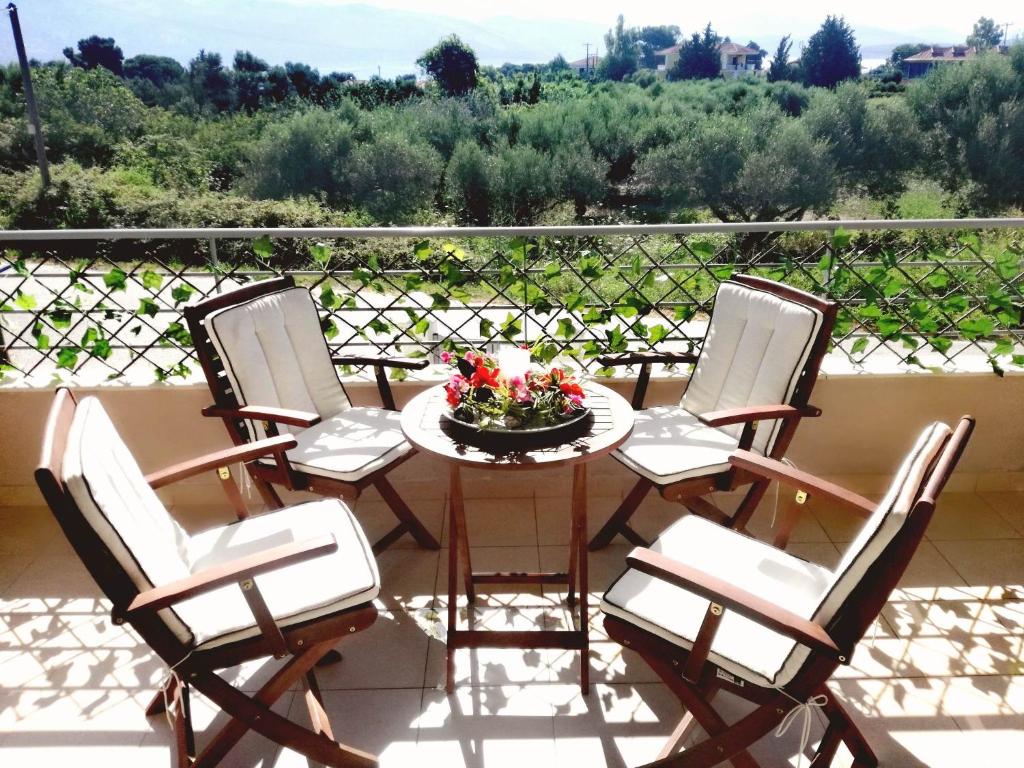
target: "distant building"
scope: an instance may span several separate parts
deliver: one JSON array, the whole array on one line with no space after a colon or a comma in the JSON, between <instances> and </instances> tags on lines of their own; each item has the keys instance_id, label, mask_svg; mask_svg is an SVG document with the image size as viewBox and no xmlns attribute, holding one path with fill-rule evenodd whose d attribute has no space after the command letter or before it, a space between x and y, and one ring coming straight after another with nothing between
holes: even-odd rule
<instances>
[{"instance_id":1,"label":"distant building","mask_svg":"<svg viewBox=\"0 0 1024 768\"><path fill-rule=\"evenodd\" d=\"M905 78L915 78L927 74L934 66L945 63L961 63L978 57L979 52L975 46L954 45L952 46L932 46L918 53L903 59L901 63L901 69ZM999 46L997 50L1005 55L1009 49L1005 46Z\"/></svg>"},{"instance_id":2,"label":"distant building","mask_svg":"<svg viewBox=\"0 0 1024 768\"><path fill-rule=\"evenodd\" d=\"M596 71L601 59L596 53L569 63L569 68L581 76L585 76Z\"/></svg>"},{"instance_id":3,"label":"distant building","mask_svg":"<svg viewBox=\"0 0 1024 768\"><path fill-rule=\"evenodd\" d=\"M723 77L735 79L746 74L755 74L760 71L759 67L763 52L756 49L734 43L728 42L720 44L718 49L721 57L720 71ZM654 52L657 71L667 71L676 65L682 45L676 45Z\"/></svg>"}]
</instances>

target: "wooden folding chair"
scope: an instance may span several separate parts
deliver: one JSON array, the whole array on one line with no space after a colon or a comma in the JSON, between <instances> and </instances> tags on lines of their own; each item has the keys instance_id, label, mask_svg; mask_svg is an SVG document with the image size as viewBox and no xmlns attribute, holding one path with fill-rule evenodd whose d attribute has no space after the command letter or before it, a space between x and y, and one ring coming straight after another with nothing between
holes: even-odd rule
<instances>
[{"instance_id":1,"label":"wooden folding chair","mask_svg":"<svg viewBox=\"0 0 1024 768\"><path fill-rule=\"evenodd\" d=\"M821 411L808 403L834 324L839 305L773 281L744 275L722 282L716 297L714 309L700 353L641 352L598 358L604 366L637 365L641 366L632 401L637 420L631 438L611 455L640 476L621 504L588 545L592 551L606 547L618 533L634 544L645 545L644 539L629 526L629 520L653 487L665 498L682 504L693 513L742 531L769 486L769 482L729 463L729 455L736 450L748 450L777 459L782 459L802 418L819 416ZM696 365L679 406L643 408L653 363ZM728 491L751 485L737 510L730 516L703 497L715 491ZM784 542L795 519L778 530L777 541Z\"/></svg>"},{"instance_id":2,"label":"wooden folding chair","mask_svg":"<svg viewBox=\"0 0 1024 768\"><path fill-rule=\"evenodd\" d=\"M166 712L175 730L175 752L178 766L216 766L249 729L329 766L376 766L375 756L335 743L312 668L319 662L331 658L340 639L370 626L378 616L373 602L379 591L379 576L372 552L357 522L340 499L324 499L250 517L241 512L236 522L190 535L169 514L153 490L199 472L217 470L225 483L232 482L226 465L269 456L279 462L296 443L292 436L279 436L214 453L144 477L96 397L77 401L68 389L60 389L50 411L40 465L35 474L38 485L75 551L111 602L113 623L130 625L172 671L146 713ZM227 683L216 671L267 656L289 659L256 694L249 696ZM196 756L188 695L194 687L232 718ZM303 683L312 730L278 715L270 707L299 680Z\"/></svg>"},{"instance_id":3,"label":"wooden folding chair","mask_svg":"<svg viewBox=\"0 0 1024 768\"><path fill-rule=\"evenodd\" d=\"M428 364L426 360L333 355L328 347L311 293L288 276L250 284L186 307L185 318L215 403L202 411L205 416L221 418L235 446L284 432L292 432L298 444L288 452L283 465L261 460L247 465L252 481L268 507L279 508L282 504L273 484L354 501L365 488L373 484L398 519L398 525L373 545L378 554L407 531L423 548L438 549L440 545L389 483L387 474L416 453L404 438L385 368L422 369ZM335 370L338 365L373 366L383 407L353 407Z\"/></svg>"},{"instance_id":4,"label":"wooden folding chair","mask_svg":"<svg viewBox=\"0 0 1024 768\"><path fill-rule=\"evenodd\" d=\"M830 764L840 744L845 743L858 767L879 765L871 748L826 684L840 664L848 664L856 646L881 611L919 545L942 490L960 458L975 424L965 416L954 430L939 422L926 429L904 461L884 499L879 504L774 460L741 450L731 458L732 465L767 481L779 480L867 521L834 570L807 562L755 539L690 514L665 530L649 548L635 548L627 558L628 568L609 588L602 603L608 636L638 652L682 702L688 712L653 766L680 768L717 765L729 760L738 768L757 766L748 749L790 715L810 717L813 708L820 708L829 722L812 764L817 768ZM729 725L712 706L713 697L721 688L758 705L753 711ZM678 747L692 737L698 725L707 737L679 753Z\"/></svg>"}]
</instances>

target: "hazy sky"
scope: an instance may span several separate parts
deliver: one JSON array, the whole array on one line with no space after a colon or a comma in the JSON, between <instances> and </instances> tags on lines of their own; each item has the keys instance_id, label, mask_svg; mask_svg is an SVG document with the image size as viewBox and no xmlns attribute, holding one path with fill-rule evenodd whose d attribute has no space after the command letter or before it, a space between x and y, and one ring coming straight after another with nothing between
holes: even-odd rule
<instances>
[{"instance_id":1,"label":"hazy sky","mask_svg":"<svg viewBox=\"0 0 1024 768\"><path fill-rule=\"evenodd\" d=\"M842 15L854 26L867 26L892 30L945 29L959 33L970 28L980 15L992 17L997 23L1011 22L1010 37L1024 31L1024 4L1017 0L985 0L980 4L957 2L894 2L890 0L833 0L823 3L816 0L792 0L782 3L743 1L715 4L610 0L517 0L512 3L475 0L376 0L351 3L347 0L286 0L298 4L361 4L448 15L476 20L505 15L530 18L575 18L610 24L619 13L625 13L627 25L676 23L686 31L702 26L710 20L717 29L738 28L755 31L761 26L801 28L811 24L816 27L827 13Z\"/></svg>"}]
</instances>

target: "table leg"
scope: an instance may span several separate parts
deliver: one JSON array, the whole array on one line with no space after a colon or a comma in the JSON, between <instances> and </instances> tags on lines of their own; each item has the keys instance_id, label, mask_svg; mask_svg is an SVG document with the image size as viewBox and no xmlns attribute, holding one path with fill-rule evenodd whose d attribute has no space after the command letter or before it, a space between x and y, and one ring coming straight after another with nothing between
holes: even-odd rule
<instances>
[{"instance_id":1,"label":"table leg","mask_svg":"<svg viewBox=\"0 0 1024 768\"><path fill-rule=\"evenodd\" d=\"M475 602L475 591L468 538L460 471L458 465L453 464L450 477L450 504L455 517L452 532L457 534L458 554L462 571L467 602L471 604Z\"/></svg>"},{"instance_id":2,"label":"table leg","mask_svg":"<svg viewBox=\"0 0 1024 768\"><path fill-rule=\"evenodd\" d=\"M454 692L454 672L455 650L459 647L457 623L458 580L460 564L464 572L464 580L468 603L472 603L475 597L465 520L464 506L460 470L458 464L450 464L449 507L448 594L448 633L446 647L446 691L450 694Z\"/></svg>"},{"instance_id":3,"label":"table leg","mask_svg":"<svg viewBox=\"0 0 1024 768\"><path fill-rule=\"evenodd\" d=\"M587 507L587 480L586 463L575 464L573 476L572 507L573 526L575 533L572 549L575 553L572 557L578 565L579 593L580 629L582 636L580 667L581 671L581 693L586 696L589 692L589 604L588 553L586 545ZM574 580L570 575L570 594Z\"/></svg>"}]
</instances>

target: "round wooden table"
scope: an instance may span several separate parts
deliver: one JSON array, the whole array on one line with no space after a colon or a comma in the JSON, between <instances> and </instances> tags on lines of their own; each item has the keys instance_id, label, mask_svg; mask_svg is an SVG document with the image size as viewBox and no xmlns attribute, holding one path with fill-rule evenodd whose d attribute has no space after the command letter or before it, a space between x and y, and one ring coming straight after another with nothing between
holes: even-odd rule
<instances>
[{"instance_id":1,"label":"round wooden table","mask_svg":"<svg viewBox=\"0 0 1024 768\"><path fill-rule=\"evenodd\" d=\"M610 389L592 382L584 385L591 417L567 442L535 447L500 450L483 446L496 444L493 435L484 441L466 437L464 431L441 417L448 409L442 385L419 394L402 410L401 426L407 440L419 450L449 463L449 556L446 690L450 693L454 690L454 651L459 648L495 647L532 649L553 648L581 651L581 688L584 694L589 691L588 577L586 535L587 496L586 491L586 464L618 448L632 433L635 415L629 403ZM472 571L460 473L461 467L518 471L563 467L572 467L571 528L568 571L560 572L514 573ZM457 628L457 593L460 565L468 602L473 604L476 584L567 584L569 605L574 608L578 588L579 620L573 630L491 631Z\"/></svg>"}]
</instances>

